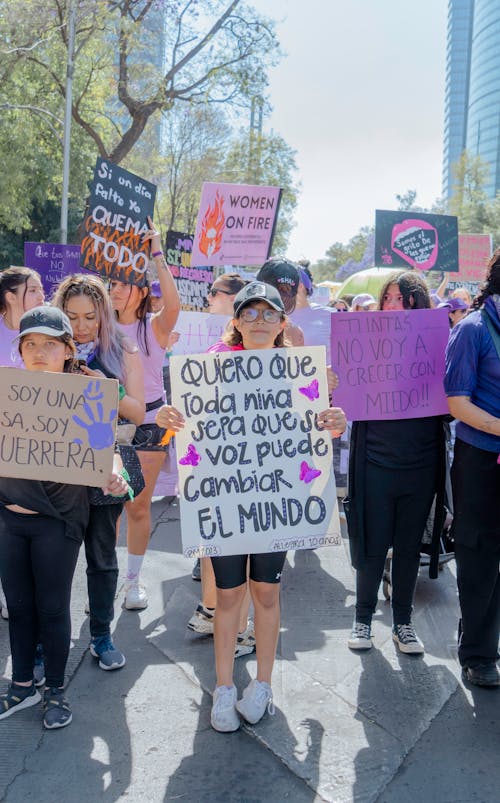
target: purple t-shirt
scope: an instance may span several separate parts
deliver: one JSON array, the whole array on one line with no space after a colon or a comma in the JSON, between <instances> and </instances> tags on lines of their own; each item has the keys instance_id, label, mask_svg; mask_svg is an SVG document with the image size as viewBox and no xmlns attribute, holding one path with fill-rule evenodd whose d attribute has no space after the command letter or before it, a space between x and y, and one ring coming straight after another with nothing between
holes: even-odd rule
<instances>
[{"instance_id":1,"label":"purple t-shirt","mask_svg":"<svg viewBox=\"0 0 500 803\"><path fill-rule=\"evenodd\" d=\"M446 396L467 396L475 406L500 419L500 360L489 331L480 311L476 311L469 315L452 329L446 353L446 369L444 383ZM483 432L459 421L456 430L457 437L469 444L486 451L500 452L500 437L495 435ZM487 314L500 335L500 323L492 300L488 299L486 303Z\"/></svg>"}]
</instances>

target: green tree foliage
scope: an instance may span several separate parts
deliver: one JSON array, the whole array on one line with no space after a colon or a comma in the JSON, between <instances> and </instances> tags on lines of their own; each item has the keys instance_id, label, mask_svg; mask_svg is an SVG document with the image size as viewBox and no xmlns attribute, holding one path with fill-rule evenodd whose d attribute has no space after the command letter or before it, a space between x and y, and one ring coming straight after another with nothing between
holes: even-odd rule
<instances>
[{"instance_id":1,"label":"green tree foliage","mask_svg":"<svg viewBox=\"0 0 500 803\"><path fill-rule=\"evenodd\" d=\"M500 228L500 201L498 197L492 200L488 196L485 188L488 177L488 165L483 162L479 156L473 157L465 150L453 168L454 180L453 194L449 204L450 213L457 216L459 221L459 231L463 233L492 233L497 242Z\"/></svg>"},{"instance_id":2,"label":"green tree foliage","mask_svg":"<svg viewBox=\"0 0 500 803\"><path fill-rule=\"evenodd\" d=\"M338 272L348 263L358 264L363 263L363 266L358 268L360 270L365 267L369 267L369 264L364 264L365 258L369 249L370 238L374 231L373 227L367 226L362 226L356 234L352 236L346 245L339 242L334 243L326 252L325 257L319 260L315 265L311 266L315 282L328 281L336 281Z\"/></svg>"}]
</instances>

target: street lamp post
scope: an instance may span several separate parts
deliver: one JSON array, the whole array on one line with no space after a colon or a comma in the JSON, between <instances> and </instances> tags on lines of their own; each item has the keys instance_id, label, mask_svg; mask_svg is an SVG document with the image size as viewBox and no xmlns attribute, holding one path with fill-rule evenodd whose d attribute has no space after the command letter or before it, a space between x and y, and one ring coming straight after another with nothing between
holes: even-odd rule
<instances>
[{"instance_id":1,"label":"street lamp post","mask_svg":"<svg viewBox=\"0 0 500 803\"><path fill-rule=\"evenodd\" d=\"M73 0L69 0L68 9L68 44L67 67L65 101L64 133L63 156L63 174L61 208L61 219L60 223L61 235L61 244L67 244L68 219L68 198L69 182L70 160L70 144L72 113L72 89L74 62L75 20L76 8Z\"/></svg>"}]
</instances>

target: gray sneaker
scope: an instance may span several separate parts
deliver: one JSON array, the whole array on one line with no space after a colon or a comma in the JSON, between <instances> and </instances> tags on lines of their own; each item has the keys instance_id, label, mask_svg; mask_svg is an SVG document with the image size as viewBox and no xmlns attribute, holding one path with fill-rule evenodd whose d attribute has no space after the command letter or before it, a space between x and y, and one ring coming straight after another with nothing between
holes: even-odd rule
<instances>
[{"instance_id":1,"label":"gray sneaker","mask_svg":"<svg viewBox=\"0 0 500 803\"><path fill-rule=\"evenodd\" d=\"M90 644L90 651L93 657L99 659L99 667L107 671L122 668L126 662L125 656L114 646L111 636L105 636L93 638Z\"/></svg>"},{"instance_id":2,"label":"gray sneaker","mask_svg":"<svg viewBox=\"0 0 500 803\"><path fill-rule=\"evenodd\" d=\"M213 704L211 712L211 724L214 729L219 732L235 732L240 726L240 721L235 708L237 697L237 691L235 687L218 686L214 691L213 698Z\"/></svg>"}]
</instances>

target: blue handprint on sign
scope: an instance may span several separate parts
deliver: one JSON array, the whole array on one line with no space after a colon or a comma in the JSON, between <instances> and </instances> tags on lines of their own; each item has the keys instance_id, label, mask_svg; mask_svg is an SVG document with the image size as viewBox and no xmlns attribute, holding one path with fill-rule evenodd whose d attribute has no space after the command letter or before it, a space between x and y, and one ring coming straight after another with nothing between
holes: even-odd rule
<instances>
[{"instance_id":1,"label":"blue handprint on sign","mask_svg":"<svg viewBox=\"0 0 500 803\"><path fill-rule=\"evenodd\" d=\"M115 438L114 429L112 424L117 415L117 408L110 411L108 421L104 421L104 411L101 401L104 395L101 389L99 379L94 382L90 381L83 393L85 400L83 408L88 418L88 423L76 415L72 416L74 422L86 431L89 445L93 449L99 450L107 448L113 445ZM90 402L95 402L95 412L90 405ZM75 439L74 443L82 443L82 439Z\"/></svg>"}]
</instances>

